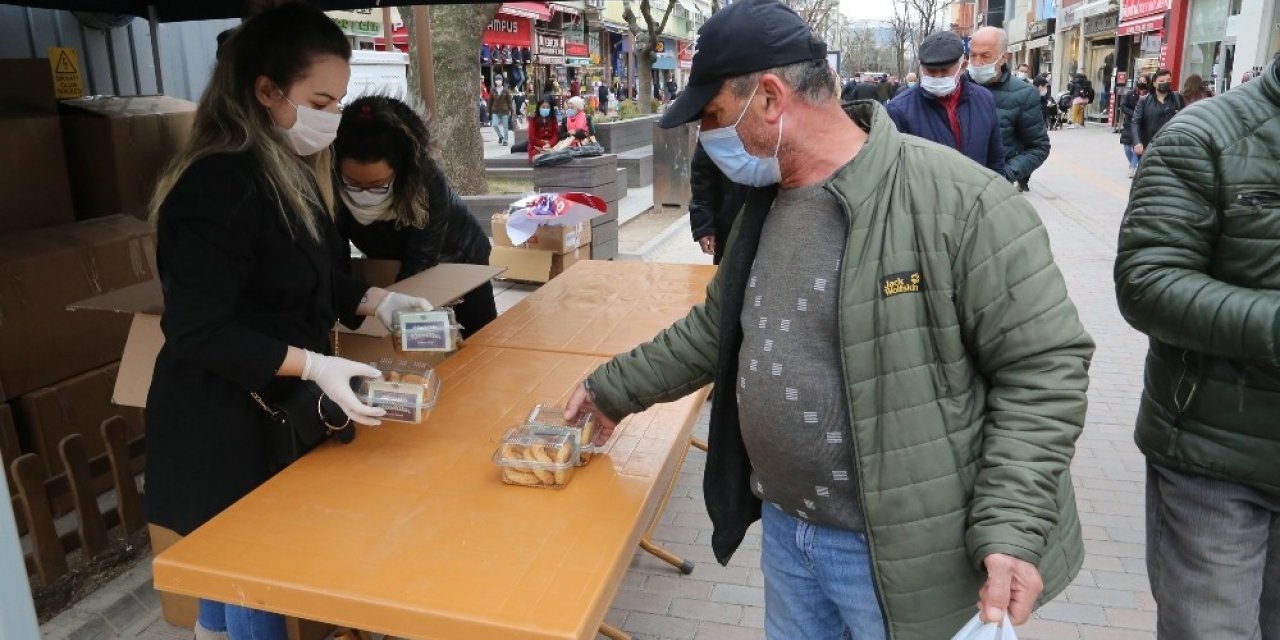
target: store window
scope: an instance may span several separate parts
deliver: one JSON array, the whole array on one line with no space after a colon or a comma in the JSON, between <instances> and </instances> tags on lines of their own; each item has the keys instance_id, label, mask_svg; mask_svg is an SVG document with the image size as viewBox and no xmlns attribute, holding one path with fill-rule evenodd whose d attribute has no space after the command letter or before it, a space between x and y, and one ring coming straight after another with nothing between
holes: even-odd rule
<instances>
[{"instance_id":1,"label":"store window","mask_svg":"<svg viewBox=\"0 0 1280 640\"><path fill-rule=\"evenodd\" d=\"M1229 16L1239 15L1241 0L1193 0L1188 25L1182 79L1194 73L1200 75L1208 85L1213 86L1220 79L1230 77L1234 54L1234 43L1225 44Z\"/></svg>"}]
</instances>

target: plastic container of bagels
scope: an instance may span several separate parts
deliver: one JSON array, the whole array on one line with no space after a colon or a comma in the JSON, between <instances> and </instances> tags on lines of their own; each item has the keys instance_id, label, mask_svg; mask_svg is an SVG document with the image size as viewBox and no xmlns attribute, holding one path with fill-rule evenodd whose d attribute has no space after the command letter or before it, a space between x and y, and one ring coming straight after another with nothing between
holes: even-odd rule
<instances>
[{"instance_id":1,"label":"plastic container of bagels","mask_svg":"<svg viewBox=\"0 0 1280 640\"><path fill-rule=\"evenodd\" d=\"M549 489L559 489L565 487L573 477L579 452L574 436L565 429L544 429L534 426L523 425L510 428L503 436L502 443L494 453L493 462L500 467L503 482L510 485Z\"/></svg>"},{"instance_id":2,"label":"plastic container of bagels","mask_svg":"<svg viewBox=\"0 0 1280 640\"><path fill-rule=\"evenodd\" d=\"M361 403L387 411L381 420L415 424L423 422L438 400L442 383L431 366L424 363L386 358L369 364L381 372L381 376L377 378L358 378L354 388Z\"/></svg>"},{"instance_id":3,"label":"plastic container of bagels","mask_svg":"<svg viewBox=\"0 0 1280 640\"><path fill-rule=\"evenodd\" d=\"M534 406L527 417L525 422L527 426L545 429L556 429L568 431L577 441L579 453L576 463L579 467L588 463L592 457L595 450L592 443L595 435L596 427L593 415L585 412L579 419L571 422L564 419L565 407L548 403L541 403Z\"/></svg>"}]
</instances>

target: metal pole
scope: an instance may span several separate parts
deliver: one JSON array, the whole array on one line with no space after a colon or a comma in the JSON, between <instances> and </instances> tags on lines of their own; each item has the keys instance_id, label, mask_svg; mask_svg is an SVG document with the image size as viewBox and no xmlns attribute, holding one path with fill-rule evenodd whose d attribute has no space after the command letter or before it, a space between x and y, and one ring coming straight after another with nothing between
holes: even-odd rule
<instances>
[{"instance_id":1,"label":"metal pole","mask_svg":"<svg viewBox=\"0 0 1280 640\"><path fill-rule=\"evenodd\" d=\"M0 509L0 604L0 634L0 638L38 638L40 635L13 511L6 506ZM0 469L0 487L4 487L6 492L0 495L8 495L8 476Z\"/></svg>"},{"instance_id":2,"label":"metal pole","mask_svg":"<svg viewBox=\"0 0 1280 640\"><path fill-rule=\"evenodd\" d=\"M418 52L418 59L421 83L421 92L424 104L429 113L436 114L436 102L431 30L431 20L429 7L415 4L412 8L414 19L415 35Z\"/></svg>"},{"instance_id":3,"label":"metal pole","mask_svg":"<svg viewBox=\"0 0 1280 640\"><path fill-rule=\"evenodd\" d=\"M162 73L161 56L159 36L159 26L158 13L155 5L149 5L148 10L151 41L157 91L157 95L165 95Z\"/></svg>"},{"instance_id":4,"label":"metal pole","mask_svg":"<svg viewBox=\"0 0 1280 640\"><path fill-rule=\"evenodd\" d=\"M384 37L384 50L390 52L396 51L394 44L394 37L393 26L391 18L391 10L388 6L381 9L382 17L382 21Z\"/></svg>"}]
</instances>

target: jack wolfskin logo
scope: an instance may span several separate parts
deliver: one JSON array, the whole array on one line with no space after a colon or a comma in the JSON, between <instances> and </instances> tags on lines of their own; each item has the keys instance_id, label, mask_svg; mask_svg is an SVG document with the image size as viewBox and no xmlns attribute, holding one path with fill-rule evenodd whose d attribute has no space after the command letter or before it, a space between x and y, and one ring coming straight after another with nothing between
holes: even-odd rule
<instances>
[{"instance_id":1,"label":"jack wolfskin logo","mask_svg":"<svg viewBox=\"0 0 1280 640\"><path fill-rule=\"evenodd\" d=\"M905 293L917 293L926 289L921 273L917 271L912 272L902 272L888 275L881 278L881 285L882 299Z\"/></svg>"}]
</instances>

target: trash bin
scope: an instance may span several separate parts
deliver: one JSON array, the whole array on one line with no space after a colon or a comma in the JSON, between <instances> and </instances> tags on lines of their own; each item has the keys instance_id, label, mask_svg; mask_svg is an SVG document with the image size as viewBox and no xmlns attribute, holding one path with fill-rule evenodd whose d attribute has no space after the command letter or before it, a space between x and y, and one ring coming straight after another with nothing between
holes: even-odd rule
<instances>
[{"instance_id":1,"label":"trash bin","mask_svg":"<svg viewBox=\"0 0 1280 640\"><path fill-rule=\"evenodd\" d=\"M690 181L690 164L697 145L697 125L690 124L670 129L661 129L655 122L653 132L653 194L655 207L666 207L687 208L691 198Z\"/></svg>"}]
</instances>

